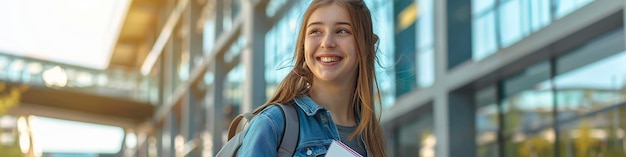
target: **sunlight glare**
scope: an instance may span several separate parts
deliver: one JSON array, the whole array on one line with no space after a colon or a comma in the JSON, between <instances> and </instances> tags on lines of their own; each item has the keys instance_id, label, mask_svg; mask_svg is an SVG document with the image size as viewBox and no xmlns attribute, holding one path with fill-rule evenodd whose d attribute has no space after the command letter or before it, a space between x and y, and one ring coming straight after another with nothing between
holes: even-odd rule
<instances>
[{"instance_id":1,"label":"sunlight glare","mask_svg":"<svg viewBox=\"0 0 626 157\"><path fill-rule=\"evenodd\" d=\"M123 139L124 133L123 129L118 127L108 126L86 123L56 119L41 117L36 117L31 120L31 125L33 133L34 139L40 147L43 152L52 153L116 153L120 151Z\"/></svg>"},{"instance_id":2,"label":"sunlight glare","mask_svg":"<svg viewBox=\"0 0 626 157\"><path fill-rule=\"evenodd\" d=\"M0 0L0 36L0 53L10 54L63 63L97 69L104 69L108 67L111 54L121 28L124 16L128 10L129 0L92 0L88 1L80 0Z\"/></svg>"}]
</instances>

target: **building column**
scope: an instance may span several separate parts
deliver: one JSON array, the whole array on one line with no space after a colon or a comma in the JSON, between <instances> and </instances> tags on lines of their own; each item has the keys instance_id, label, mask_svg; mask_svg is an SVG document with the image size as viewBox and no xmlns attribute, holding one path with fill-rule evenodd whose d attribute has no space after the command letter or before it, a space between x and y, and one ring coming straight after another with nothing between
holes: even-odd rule
<instances>
[{"instance_id":1,"label":"building column","mask_svg":"<svg viewBox=\"0 0 626 157\"><path fill-rule=\"evenodd\" d=\"M227 72L224 68L224 63L223 58L217 57L212 60L206 60L203 62L209 62L207 74L201 74L205 77L209 77L210 82L203 83L206 87L206 91L203 100L202 112L204 116L201 121L204 122L199 136L200 138L199 152L198 156L215 156L221 147L222 145L222 133L224 129L223 118L223 108L224 104L223 99L224 83L226 78ZM206 2L208 6L211 6L208 20L214 20L213 35L215 36L208 36L209 40L217 41L219 36L223 33L224 0L212 0ZM211 47L214 49L217 47ZM203 51L201 47L200 51Z\"/></svg>"},{"instance_id":2,"label":"building column","mask_svg":"<svg viewBox=\"0 0 626 157\"><path fill-rule=\"evenodd\" d=\"M224 84L226 77L227 73L224 68L224 64L222 59L216 59L211 66L213 70L213 82L209 85L213 88L208 88L207 96L205 97L206 105L206 118L207 126L205 127L210 133L210 139L203 139L211 141L204 141L209 143L207 144L212 146L211 150L204 150L210 152L214 157L221 148L223 144L222 137L223 139L223 132L225 128L223 120L224 118L223 107L224 109L224 98L223 94L224 90Z\"/></svg>"},{"instance_id":3,"label":"building column","mask_svg":"<svg viewBox=\"0 0 626 157\"><path fill-rule=\"evenodd\" d=\"M243 85L243 102L240 108L241 113L247 112L251 111L264 103L266 99L265 67L265 35L268 29L267 18L265 11L268 1L269 0L262 0L260 1L242 1L242 12L244 19L242 31L242 34L245 39L246 43L242 53L241 62L244 66L245 72L245 77Z\"/></svg>"},{"instance_id":4,"label":"building column","mask_svg":"<svg viewBox=\"0 0 626 157\"><path fill-rule=\"evenodd\" d=\"M449 144L449 123L448 113L449 115L448 108L449 108L448 103L448 99L447 95L440 92L435 93L434 106L434 112L433 116L434 120L434 129L436 140L436 147L435 154L439 157L450 157L449 151L451 150Z\"/></svg>"},{"instance_id":5,"label":"building column","mask_svg":"<svg viewBox=\"0 0 626 157\"><path fill-rule=\"evenodd\" d=\"M198 138L199 138L199 133L198 129L199 119L201 115L199 106L196 94L193 89L189 89L189 92L186 97L183 98L183 105L181 117L182 119L181 124L181 128L180 133L184 138L185 143L190 142ZM194 151L190 152L191 153L186 155L190 156L198 156L196 151L198 147L196 144Z\"/></svg>"},{"instance_id":6,"label":"building column","mask_svg":"<svg viewBox=\"0 0 626 157\"><path fill-rule=\"evenodd\" d=\"M186 51L189 55L189 67L188 72L190 78L194 69L202 68L204 67L197 67L197 58L203 58L203 30L198 28L199 24L198 24L204 5L194 0L188 3L188 8L184 14L185 23L183 27L187 27L187 34L184 51ZM204 89L196 86L204 86L202 83L195 83L195 86L191 86L187 95L184 99L184 104L182 117L183 117L181 133L185 138L186 143L200 138L200 127L203 106L202 108L200 97L204 96L199 94L202 93L199 89ZM195 148L188 154L185 156L200 156L201 148L197 142ZM197 82L203 82L202 78Z\"/></svg>"},{"instance_id":7,"label":"building column","mask_svg":"<svg viewBox=\"0 0 626 157\"><path fill-rule=\"evenodd\" d=\"M433 112L434 132L436 139L436 147L435 154L439 157L450 157L449 150L450 150L449 143L449 131L448 124L449 120L447 116L448 114L448 103L447 92L445 88L445 82L442 82L445 78L447 72L448 62L447 55L448 57L447 20L447 0L433 0L434 32L434 41L435 69L435 81L433 87L434 94L433 107Z\"/></svg>"},{"instance_id":8,"label":"building column","mask_svg":"<svg viewBox=\"0 0 626 157\"><path fill-rule=\"evenodd\" d=\"M164 123L162 128L157 135L157 137L159 140L157 143L158 153L158 157L168 157L175 156L174 138L175 138L176 133L175 129L176 127L175 123L174 116L173 114L167 114L163 122Z\"/></svg>"}]
</instances>

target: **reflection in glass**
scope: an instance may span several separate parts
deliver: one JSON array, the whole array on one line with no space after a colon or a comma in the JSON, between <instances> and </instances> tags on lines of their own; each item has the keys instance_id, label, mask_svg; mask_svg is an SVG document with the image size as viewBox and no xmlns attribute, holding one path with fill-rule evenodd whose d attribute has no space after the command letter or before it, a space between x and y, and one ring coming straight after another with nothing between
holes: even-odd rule
<instances>
[{"instance_id":1,"label":"reflection in glass","mask_svg":"<svg viewBox=\"0 0 626 157\"><path fill-rule=\"evenodd\" d=\"M393 69L395 48L394 47L394 29L396 28L391 25L382 24L373 26L374 33L378 35L379 38L377 54L378 60L380 64L377 64L376 69L377 79L380 90L381 100L383 108L387 108L393 106L395 103L395 92L396 82L394 81L395 73ZM375 7L371 7L373 23L385 23L389 24L394 22L393 9L393 2L386 0L365 0L367 6L377 6Z\"/></svg>"},{"instance_id":2,"label":"reflection in glass","mask_svg":"<svg viewBox=\"0 0 626 157\"><path fill-rule=\"evenodd\" d=\"M476 60L480 60L496 52L497 48L496 41L495 16L495 12L492 10L479 17L475 15L472 23L472 37L473 47L472 45L473 59Z\"/></svg>"},{"instance_id":3,"label":"reflection in glass","mask_svg":"<svg viewBox=\"0 0 626 157\"><path fill-rule=\"evenodd\" d=\"M295 2L295 6L286 13L265 35L265 62L266 98L271 97L282 79L289 73L294 61L293 59L296 42L294 35L298 33L297 31L299 27L298 19L299 19L303 9L307 3L301 2ZM279 1L273 1L269 4L276 5L284 3Z\"/></svg>"},{"instance_id":4,"label":"reflection in glass","mask_svg":"<svg viewBox=\"0 0 626 157\"><path fill-rule=\"evenodd\" d=\"M431 86L434 82L434 46L433 42L434 38L433 34L434 30L433 25L434 21L433 16L433 0L418 0L419 16L417 22L417 40L418 44L417 50L418 54L416 55L417 59L417 76L418 74L417 82L418 87L427 87Z\"/></svg>"},{"instance_id":5,"label":"reflection in glass","mask_svg":"<svg viewBox=\"0 0 626 157\"><path fill-rule=\"evenodd\" d=\"M499 11L500 17L499 15L500 38L500 42L503 47L507 47L512 44L520 40L527 33L525 29L522 29L522 27L527 25L522 24L522 20L527 14L526 12L522 12L521 8L522 4L520 0L509 0L500 4Z\"/></svg>"},{"instance_id":6,"label":"reflection in glass","mask_svg":"<svg viewBox=\"0 0 626 157\"><path fill-rule=\"evenodd\" d=\"M536 31L542 28L550 23L551 18L550 5L550 1L546 0L530 0L528 5L523 9L527 11L523 14L527 14L530 18L528 19L531 31Z\"/></svg>"},{"instance_id":7,"label":"reflection in glass","mask_svg":"<svg viewBox=\"0 0 626 157\"><path fill-rule=\"evenodd\" d=\"M8 75L8 69L10 61L7 57L3 56L0 56L0 79L6 79Z\"/></svg>"},{"instance_id":8,"label":"reflection in glass","mask_svg":"<svg viewBox=\"0 0 626 157\"><path fill-rule=\"evenodd\" d=\"M584 6L588 4L594 0L559 0L557 1L556 2L556 17L559 18L563 17L579 8Z\"/></svg>"},{"instance_id":9,"label":"reflection in glass","mask_svg":"<svg viewBox=\"0 0 626 157\"><path fill-rule=\"evenodd\" d=\"M626 88L626 52L623 52L624 46L624 34L622 29L609 33L559 58L556 62L558 74L555 78L559 127L559 152L564 156L626 156L625 148L624 133L626 114L625 94Z\"/></svg>"},{"instance_id":10,"label":"reflection in glass","mask_svg":"<svg viewBox=\"0 0 626 157\"><path fill-rule=\"evenodd\" d=\"M608 111L590 115L569 121L559 126L560 138L559 150L563 156L607 156L611 157L616 156L626 156L624 136L624 129L626 125L623 120L626 118L626 108L623 104L620 108Z\"/></svg>"},{"instance_id":11,"label":"reflection in glass","mask_svg":"<svg viewBox=\"0 0 626 157\"><path fill-rule=\"evenodd\" d=\"M238 106L242 103L243 95L243 83L245 76L243 65L240 64L233 69L227 74L226 79L224 86L225 91L224 92L224 98L226 104Z\"/></svg>"},{"instance_id":12,"label":"reflection in glass","mask_svg":"<svg viewBox=\"0 0 626 157\"><path fill-rule=\"evenodd\" d=\"M554 130L552 126L553 120L553 96L550 87L542 88L538 85L544 84L549 81L550 75L550 64L546 61L532 66L524 70L520 74L504 80L502 88L504 95L502 103L504 126L503 131L505 151L506 157L539 156L554 156L554 148L553 144L555 140Z\"/></svg>"},{"instance_id":13,"label":"reflection in glass","mask_svg":"<svg viewBox=\"0 0 626 157\"><path fill-rule=\"evenodd\" d=\"M501 48L505 48L514 44L530 34L548 25L552 20L553 14L557 18L561 18L593 1L594 0L472 0L472 54L473 60L479 61L495 53ZM556 9L553 12L552 8Z\"/></svg>"},{"instance_id":14,"label":"reflection in glass","mask_svg":"<svg viewBox=\"0 0 626 157\"><path fill-rule=\"evenodd\" d=\"M204 54L202 55L208 55L211 53L213 53L212 50L214 46L216 39L216 27L215 20L213 16L210 16L208 20L207 18L205 25L204 23L203 36L203 50Z\"/></svg>"},{"instance_id":15,"label":"reflection in glass","mask_svg":"<svg viewBox=\"0 0 626 157\"><path fill-rule=\"evenodd\" d=\"M426 112L420 112L419 116L412 120L399 127L395 136L396 141L395 156L411 156L428 157L432 157L436 156L435 151L436 143L436 139L434 135L434 128L433 121L432 108L429 107Z\"/></svg>"},{"instance_id":16,"label":"reflection in glass","mask_svg":"<svg viewBox=\"0 0 626 157\"><path fill-rule=\"evenodd\" d=\"M587 113L587 112L599 110L624 101L624 96L622 92L626 85L626 52L623 52L567 73L560 75L555 78L555 83L557 90L557 94L559 102L558 108L561 113L559 117L560 119L567 118Z\"/></svg>"},{"instance_id":17,"label":"reflection in glass","mask_svg":"<svg viewBox=\"0 0 626 157\"><path fill-rule=\"evenodd\" d=\"M498 107L496 103L496 98L497 94L494 85L486 88L479 91L475 96L476 102L476 117L475 121L476 129L476 134L477 156L480 157L499 157L498 144L497 136L498 138L499 122L499 114Z\"/></svg>"},{"instance_id":18,"label":"reflection in glass","mask_svg":"<svg viewBox=\"0 0 626 157\"><path fill-rule=\"evenodd\" d=\"M495 4L495 1L497 0L473 0L472 3L472 14L476 15L489 10L492 10Z\"/></svg>"},{"instance_id":19,"label":"reflection in glass","mask_svg":"<svg viewBox=\"0 0 626 157\"><path fill-rule=\"evenodd\" d=\"M472 56L474 60L481 60L492 54L496 52L498 47L496 40L496 26L495 19L496 15L495 8L496 0L476 0L472 2Z\"/></svg>"}]
</instances>

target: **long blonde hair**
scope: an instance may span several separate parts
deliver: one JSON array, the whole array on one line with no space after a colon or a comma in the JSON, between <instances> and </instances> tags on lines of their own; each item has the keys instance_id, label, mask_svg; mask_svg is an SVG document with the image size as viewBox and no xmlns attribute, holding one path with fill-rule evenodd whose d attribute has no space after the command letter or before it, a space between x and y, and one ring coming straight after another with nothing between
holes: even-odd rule
<instances>
[{"instance_id":1,"label":"long blonde hair","mask_svg":"<svg viewBox=\"0 0 626 157\"><path fill-rule=\"evenodd\" d=\"M381 157L386 155L384 137L379 123L380 119L376 114L376 107L380 108L380 103L376 104L374 100L375 95L380 101L380 93L375 93L379 88L376 80L375 66L378 37L373 31L373 26L370 12L365 3L361 0L313 0L306 11L304 15L299 33L295 52L294 56L295 60L295 64L292 70L279 85L274 95L270 98L266 104L254 111L255 114L267 105L275 103L285 103L292 100L297 97L302 97L308 95L309 87L315 82L312 82L312 75L305 62L304 51L304 44L306 24L313 11L322 6L326 6L334 3L346 9L353 24L353 32L356 43L358 55L357 70L357 76L355 81L356 87L353 96L352 107L359 117L359 121L357 129L351 134L351 138L357 135L363 135L367 148L371 156Z\"/></svg>"}]
</instances>

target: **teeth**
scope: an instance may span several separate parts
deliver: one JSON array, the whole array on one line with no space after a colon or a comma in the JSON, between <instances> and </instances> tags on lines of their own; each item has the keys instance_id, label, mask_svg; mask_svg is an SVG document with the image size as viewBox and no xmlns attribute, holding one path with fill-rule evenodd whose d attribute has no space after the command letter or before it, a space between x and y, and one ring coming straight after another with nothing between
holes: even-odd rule
<instances>
[{"instance_id":1,"label":"teeth","mask_svg":"<svg viewBox=\"0 0 626 157\"><path fill-rule=\"evenodd\" d=\"M335 62L339 60L339 57L320 57L320 60L325 63Z\"/></svg>"}]
</instances>

